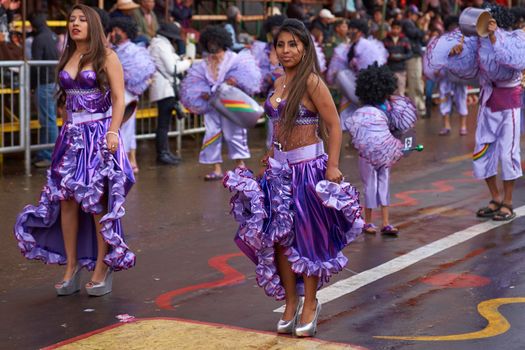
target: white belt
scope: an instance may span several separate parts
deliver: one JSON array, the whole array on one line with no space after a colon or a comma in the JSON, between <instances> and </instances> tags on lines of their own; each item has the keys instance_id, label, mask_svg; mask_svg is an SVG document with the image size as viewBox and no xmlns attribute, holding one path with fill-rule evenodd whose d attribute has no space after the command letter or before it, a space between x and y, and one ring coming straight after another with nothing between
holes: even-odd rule
<instances>
[{"instance_id":1,"label":"white belt","mask_svg":"<svg viewBox=\"0 0 525 350\"><path fill-rule=\"evenodd\" d=\"M91 113L86 111L74 112L68 112L68 120L72 122L74 124L80 124L102 120L108 118L110 118L112 114L112 110L110 107L106 112L98 113Z\"/></svg>"}]
</instances>

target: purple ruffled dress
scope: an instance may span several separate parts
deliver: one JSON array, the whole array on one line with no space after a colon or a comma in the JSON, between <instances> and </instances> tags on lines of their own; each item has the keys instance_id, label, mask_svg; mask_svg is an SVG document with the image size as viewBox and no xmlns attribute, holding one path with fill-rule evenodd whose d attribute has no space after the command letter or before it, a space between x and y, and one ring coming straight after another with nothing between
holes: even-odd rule
<instances>
[{"instance_id":1,"label":"purple ruffled dress","mask_svg":"<svg viewBox=\"0 0 525 350\"><path fill-rule=\"evenodd\" d=\"M125 212L123 205L126 195L135 181L131 167L122 146L112 155L107 148L105 136L111 122L111 98L109 90L102 92L96 87L96 75L93 70L80 71L74 80L66 71L60 71L59 82L66 92L66 107L68 118L61 130L54 149L51 166L47 173L47 182L43 189L38 206L29 205L18 215L14 229L14 233L22 253L27 259L36 259L52 264L66 264L66 258L60 220L60 201L73 199L80 205L78 241L78 264L91 270L95 267L97 255L96 231L93 216L107 211L101 202L102 197L106 196L108 200L108 210L101 220L103 237L109 245L109 251L105 258L105 263L116 271L133 267L135 263L135 256L125 244L121 220Z\"/></svg>"},{"instance_id":2,"label":"purple ruffled dress","mask_svg":"<svg viewBox=\"0 0 525 350\"><path fill-rule=\"evenodd\" d=\"M363 225L358 191L348 183L335 184L325 180L328 156L324 153L323 142L284 152L274 148L274 155L261 179L255 179L251 171L241 168L228 172L224 180L224 185L235 194L231 200L232 214L239 225L235 240L240 249L256 264L256 279L267 295L280 300L284 299L285 292L277 270L275 255L275 244L282 246L293 270L297 275L297 290L299 294L304 295L303 274L319 277L319 289L334 274L342 270L349 260L340 251L361 233ZM296 123L300 125L318 124L318 115L301 106ZM276 111L267 99L265 109L272 122L278 122L283 103Z\"/></svg>"}]
</instances>

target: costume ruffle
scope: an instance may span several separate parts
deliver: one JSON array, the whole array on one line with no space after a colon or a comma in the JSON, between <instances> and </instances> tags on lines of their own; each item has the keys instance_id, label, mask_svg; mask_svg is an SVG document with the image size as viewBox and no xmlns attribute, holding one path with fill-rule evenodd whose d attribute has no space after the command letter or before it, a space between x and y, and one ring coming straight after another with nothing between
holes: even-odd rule
<instances>
[{"instance_id":1,"label":"costume ruffle","mask_svg":"<svg viewBox=\"0 0 525 350\"><path fill-rule=\"evenodd\" d=\"M363 224L357 190L349 184L335 188L326 185L322 195L335 197L339 205L334 206L324 205L319 197L310 197L301 199L319 206L315 211L323 218L339 212L345 225L344 232L339 232L342 236L338 238L336 252L330 258L313 260L301 253L297 241L301 239L296 229L296 201L294 191L304 191L303 187L299 184L294 183L294 165L279 162L270 157L268 167L262 179L256 182L252 173L241 168L227 174L224 184L231 192L236 192L231 201L232 213L240 226L235 239L238 245L256 264L256 279L259 286L263 288L266 294L280 300L284 299L285 293L276 267L275 256L275 244L281 245L294 273L298 274L298 293L304 293L300 275L316 276L320 277L319 288L334 274L342 270L347 263L347 258L341 253L341 249L353 240L361 233ZM319 169L326 166L327 156L323 156L302 165L310 169ZM295 172L303 174L303 169L299 169ZM314 185L304 184L305 188ZM329 236L328 240L335 238Z\"/></svg>"},{"instance_id":2,"label":"costume ruffle","mask_svg":"<svg viewBox=\"0 0 525 350\"><path fill-rule=\"evenodd\" d=\"M517 30L509 32L499 29L495 33L496 37L496 41L493 46L494 52L494 58L497 63L508 68L518 70L525 70L525 32L522 30Z\"/></svg>"},{"instance_id":3,"label":"costume ruffle","mask_svg":"<svg viewBox=\"0 0 525 350\"><path fill-rule=\"evenodd\" d=\"M148 87L151 79L156 70L154 62L146 49L131 42L129 42L119 46L115 49L123 68L125 85L126 89L137 96L142 94Z\"/></svg>"},{"instance_id":4,"label":"costume ruffle","mask_svg":"<svg viewBox=\"0 0 525 350\"><path fill-rule=\"evenodd\" d=\"M203 61L192 65L192 66L188 71L186 77L181 81L180 96L181 103L192 112L198 114L205 114L211 107L208 102L208 101L201 97L204 94L211 96L211 89L212 85L207 81L206 72L207 66L205 61Z\"/></svg>"},{"instance_id":5,"label":"costume ruffle","mask_svg":"<svg viewBox=\"0 0 525 350\"><path fill-rule=\"evenodd\" d=\"M391 130L395 130L405 132L414 127L417 120L417 110L415 105L412 100L408 97L396 95L392 95L389 100L390 108L387 112L389 118L390 128Z\"/></svg>"},{"instance_id":6,"label":"costume ruffle","mask_svg":"<svg viewBox=\"0 0 525 350\"><path fill-rule=\"evenodd\" d=\"M251 54L249 50L243 50L234 57L229 69L225 75L225 81L229 78L234 78L239 88L248 94L252 95L260 91L262 78L261 72L258 68L256 62Z\"/></svg>"},{"instance_id":7,"label":"costume ruffle","mask_svg":"<svg viewBox=\"0 0 525 350\"><path fill-rule=\"evenodd\" d=\"M135 256L129 249L123 239L120 219L126 214L123 205L125 196L134 182L132 172L126 172L123 166L124 156L121 149L114 155L109 152L105 143L104 132L96 141L100 159L93 172L93 176L86 183L74 178L83 170L78 170L80 154L87 152L83 147L86 143L84 129L91 127L87 124L79 125L65 123L55 153L63 152L61 159L47 172L47 184L44 186L38 206L27 205L17 218L14 231L19 247L26 258L40 260L50 264L66 264L65 254L59 252L63 247L60 225L60 201L74 198L84 213L101 213L104 209L100 201L105 192L108 196L108 212L102 218L100 222L102 226L101 233L110 248L104 260L115 271L133 267L135 263ZM79 266L93 270L96 263L96 255L90 249L96 239L95 232L87 232L82 236L84 230L91 231L91 217L80 213L79 240L85 239L88 244L79 244ZM99 121L102 123L110 121Z\"/></svg>"},{"instance_id":8,"label":"costume ruffle","mask_svg":"<svg viewBox=\"0 0 525 350\"><path fill-rule=\"evenodd\" d=\"M336 76L339 71L344 70L349 68L348 61L348 57L347 57L350 46L349 44L342 43L335 48L326 73L326 80L329 85L334 85Z\"/></svg>"},{"instance_id":9,"label":"costume ruffle","mask_svg":"<svg viewBox=\"0 0 525 350\"><path fill-rule=\"evenodd\" d=\"M459 55L449 56L451 49L460 43L463 36L458 29L451 32L448 32L438 37L431 40L427 46L427 50L423 59L423 71L427 79L436 80L443 76L454 82L465 82L476 78L479 70L478 57L478 37L464 37L463 50Z\"/></svg>"},{"instance_id":10,"label":"costume ruffle","mask_svg":"<svg viewBox=\"0 0 525 350\"><path fill-rule=\"evenodd\" d=\"M364 69L366 69L369 65L373 65L376 61L379 66L386 64L388 57L388 52L384 46L383 43L374 38L361 38L355 45L354 54L354 58L353 58L350 66L352 67L357 71Z\"/></svg>"},{"instance_id":11,"label":"costume ruffle","mask_svg":"<svg viewBox=\"0 0 525 350\"><path fill-rule=\"evenodd\" d=\"M391 134L388 117L382 111L377 108L369 106L364 106L355 111L346 121L346 127L349 131L352 137L352 142L354 146L358 151L360 156L368 160L374 168L384 167L389 168L399 160L403 155L403 144Z\"/></svg>"}]
</instances>

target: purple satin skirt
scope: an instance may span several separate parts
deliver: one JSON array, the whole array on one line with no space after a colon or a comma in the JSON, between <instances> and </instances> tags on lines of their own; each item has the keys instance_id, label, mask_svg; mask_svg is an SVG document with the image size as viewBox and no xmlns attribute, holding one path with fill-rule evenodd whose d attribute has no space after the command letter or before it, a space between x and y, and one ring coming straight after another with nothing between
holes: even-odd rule
<instances>
[{"instance_id":1,"label":"purple satin skirt","mask_svg":"<svg viewBox=\"0 0 525 350\"><path fill-rule=\"evenodd\" d=\"M93 214L105 213L100 222L102 226L101 234L109 245L109 251L104 260L106 264L116 271L133 267L135 263L135 256L125 244L121 220L125 212L123 205L126 195L135 181L131 167L122 146L112 155L108 150L104 139L111 122L110 118L80 124L66 123L62 128L55 145L51 166L47 173L47 182L43 189L38 206L29 205L18 215L14 229L14 233L22 253L27 259L36 259L52 264L63 264L67 263L60 221L60 201L74 199L79 205L78 264L91 270L95 267L97 255L97 240ZM102 202L106 197L108 204L107 212Z\"/></svg>"},{"instance_id":2,"label":"purple satin skirt","mask_svg":"<svg viewBox=\"0 0 525 350\"><path fill-rule=\"evenodd\" d=\"M224 180L224 184L230 191L235 192L231 202L233 216L240 224L235 240L240 249L256 264L256 276L258 284L264 289L266 294L280 300L284 299L285 293L276 267L275 245L282 246L294 272L297 276L297 293L304 295L303 275L319 277L319 289L334 274L342 270L349 260L342 254L341 250L361 233L363 224L358 191L347 182L345 187L334 184L323 193L316 191L316 185L325 178L327 158L321 143L286 152L274 151L274 158L270 158L266 172L261 179L255 180L249 170L240 168L228 173ZM326 205L329 201L333 205Z\"/></svg>"}]
</instances>

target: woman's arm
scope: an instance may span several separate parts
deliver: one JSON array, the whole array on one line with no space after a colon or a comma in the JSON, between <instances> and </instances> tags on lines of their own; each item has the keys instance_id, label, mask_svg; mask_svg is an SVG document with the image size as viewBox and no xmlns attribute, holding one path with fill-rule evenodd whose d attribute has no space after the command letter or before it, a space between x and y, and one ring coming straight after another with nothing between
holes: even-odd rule
<instances>
[{"instance_id":1,"label":"woman's arm","mask_svg":"<svg viewBox=\"0 0 525 350\"><path fill-rule=\"evenodd\" d=\"M319 76L312 74L308 81L308 93L311 100L315 106L328 131L328 160L325 178L330 181L339 183L342 179L342 174L339 168L339 161L342 138L342 132L340 124L339 117L337 110L328 88Z\"/></svg>"},{"instance_id":2,"label":"woman's arm","mask_svg":"<svg viewBox=\"0 0 525 350\"><path fill-rule=\"evenodd\" d=\"M117 134L122 122L125 104L124 99L124 78L122 66L115 52L108 49L108 55L106 59L106 66L105 68L111 90L112 110L112 118L109 130L106 136L108 147L111 152L115 152L118 145L118 138Z\"/></svg>"}]
</instances>

